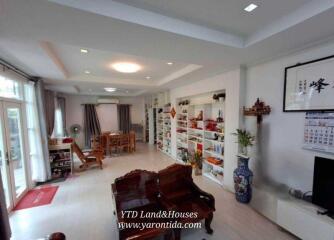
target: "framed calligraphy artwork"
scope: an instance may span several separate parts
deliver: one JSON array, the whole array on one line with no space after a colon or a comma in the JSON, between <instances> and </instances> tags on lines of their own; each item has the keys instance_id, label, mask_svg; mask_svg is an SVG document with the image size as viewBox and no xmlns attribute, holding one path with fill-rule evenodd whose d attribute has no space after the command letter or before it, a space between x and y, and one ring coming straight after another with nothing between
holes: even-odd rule
<instances>
[{"instance_id":1,"label":"framed calligraphy artwork","mask_svg":"<svg viewBox=\"0 0 334 240\"><path fill-rule=\"evenodd\" d=\"M331 56L299 64L285 68L284 94L283 105L283 112L296 112L303 111L301 112L318 111L334 111L334 55Z\"/></svg>"}]
</instances>

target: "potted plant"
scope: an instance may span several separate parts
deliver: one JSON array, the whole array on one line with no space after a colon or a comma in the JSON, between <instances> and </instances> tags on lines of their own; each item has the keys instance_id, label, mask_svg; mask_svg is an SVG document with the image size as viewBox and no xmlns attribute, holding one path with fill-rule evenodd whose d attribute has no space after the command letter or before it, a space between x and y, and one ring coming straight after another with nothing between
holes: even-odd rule
<instances>
[{"instance_id":1,"label":"potted plant","mask_svg":"<svg viewBox=\"0 0 334 240\"><path fill-rule=\"evenodd\" d=\"M250 203L252 196L252 192L251 183L252 185L253 172L249 169L248 165L249 159L247 148L253 146L254 142L254 136L252 136L250 132L242 129L237 129L233 135L237 136L237 142L239 145L241 151L238 155L238 167L234 171L233 177L234 177L235 196L237 201L243 203Z\"/></svg>"},{"instance_id":2,"label":"potted plant","mask_svg":"<svg viewBox=\"0 0 334 240\"><path fill-rule=\"evenodd\" d=\"M202 171L202 152L200 150L196 150L192 155L192 157L190 161L191 166L192 165L194 172L195 175L201 175Z\"/></svg>"}]
</instances>

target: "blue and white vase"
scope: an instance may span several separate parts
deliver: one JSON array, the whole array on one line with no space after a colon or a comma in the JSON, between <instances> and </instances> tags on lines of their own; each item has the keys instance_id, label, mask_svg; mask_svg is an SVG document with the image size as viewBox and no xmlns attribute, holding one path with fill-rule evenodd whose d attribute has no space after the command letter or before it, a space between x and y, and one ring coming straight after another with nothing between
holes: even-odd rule
<instances>
[{"instance_id":1,"label":"blue and white vase","mask_svg":"<svg viewBox=\"0 0 334 240\"><path fill-rule=\"evenodd\" d=\"M251 186L253 177L253 172L248 168L249 157L242 155L238 155L238 166L234 171L234 176L233 174L234 179L235 193L236 200L241 203L248 203L251 201L252 195L252 190Z\"/></svg>"}]
</instances>

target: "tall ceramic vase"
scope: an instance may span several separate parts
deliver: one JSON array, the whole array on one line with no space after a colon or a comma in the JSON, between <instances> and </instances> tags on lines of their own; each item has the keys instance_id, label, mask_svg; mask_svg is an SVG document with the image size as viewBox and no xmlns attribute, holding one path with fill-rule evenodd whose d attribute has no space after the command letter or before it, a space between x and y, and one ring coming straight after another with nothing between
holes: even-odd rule
<instances>
[{"instance_id":1,"label":"tall ceramic vase","mask_svg":"<svg viewBox=\"0 0 334 240\"><path fill-rule=\"evenodd\" d=\"M235 196L237 201L243 203L249 203L251 200L252 196L252 192L251 183L252 185L253 172L248 168L249 157L242 155L238 155L238 166L234 171L234 176Z\"/></svg>"}]
</instances>

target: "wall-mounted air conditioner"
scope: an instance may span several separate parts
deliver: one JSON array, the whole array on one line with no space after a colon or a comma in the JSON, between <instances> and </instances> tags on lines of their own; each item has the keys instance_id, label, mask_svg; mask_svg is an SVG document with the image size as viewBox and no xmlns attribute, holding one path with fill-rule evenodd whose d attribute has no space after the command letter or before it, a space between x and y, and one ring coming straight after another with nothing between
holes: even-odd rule
<instances>
[{"instance_id":1,"label":"wall-mounted air conditioner","mask_svg":"<svg viewBox=\"0 0 334 240\"><path fill-rule=\"evenodd\" d=\"M113 98L99 98L97 101L98 104L119 104L119 99Z\"/></svg>"}]
</instances>

